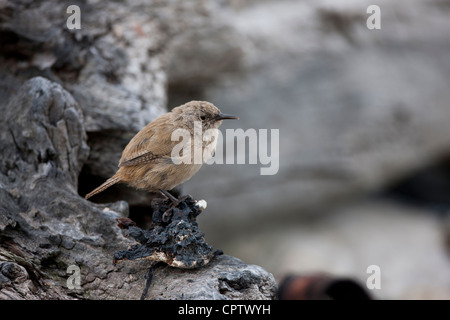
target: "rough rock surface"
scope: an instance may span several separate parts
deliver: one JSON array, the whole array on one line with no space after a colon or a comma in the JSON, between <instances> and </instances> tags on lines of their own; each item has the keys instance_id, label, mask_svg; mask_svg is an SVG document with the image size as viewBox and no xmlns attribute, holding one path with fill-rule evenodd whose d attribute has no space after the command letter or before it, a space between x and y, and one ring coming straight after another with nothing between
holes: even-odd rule
<instances>
[{"instance_id":1,"label":"rough rock surface","mask_svg":"<svg viewBox=\"0 0 450 320\"><path fill-rule=\"evenodd\" d=\"M92 203L77 194L77 177L88 156L89 149L87 145L83 116L80 108L71 95L58 84L41 77L36 77L26 82L2 109L3 116L0 120L0 207L0 299L139 299L145 287L145 276L150 266L148 262L136 262L113 265L113 253L135 243L122 236L115 219L128 213L127 202L119 201L106 206ZM271 275L261 269L252 276L244 278L241 288L229 291L243 298L258 297L273 298L274 291L265 291L270 286L273 290L276 286ZM241 262L228 265L235 258L221 259L213 265L221 271L236 274L254 268ZM80 267L81 288L69 289L66 282L70 276L66 269L72 265ZM179 279L183 273L173 268L165 268L166 278L159 277L159 287L150 292L157 296L159 289L171 286L170 277L173 273ZM203 274L201 269L190 271L189 277L200 283L210 283L212 276L217 282L217 276L212 272ZM212 297L219 289L206 286L196 297ZM180 291L170 293L166 290L162 293L165 298L178 298Z\"/></svg>"},{"instance_id":2,"label":"rough rock surface","mask_svg":"<svg viewBox=\"0 0 450 320\"><path fill-rule=\"evenodd\" d=\"M128 249L121 250L114 253L114 262L117 263L124 260L138 260L143 259L158 262L163 262L171 266L184 269L191 269L200 267L209 263L214 256L224 253L221 250L213 251L213 249L205 240L205 235L200 229L196 220L197 216L204 210L189 196L186 196L182 201L172 208L172 203L170 199L154 199L152 202L152 222L147 230L138 227L135 222L128 218L122 219L117 219L118 225L123 231L124 236L131 238L139 243Z\"/></svg>"},{"instance_id":3,"label":"rough rock surface","mask_svg":"<svg viewBox=\"0 0 450 320\"><path fill-rule=\"evenodd\" d=\"M165 267L155 272L154 277L147 296L148 299L186 299L190 300L207 299L244 299L259 300L274 299L276 291L276 285L273 276L258 266L254 265L249 265L236 258L225 255L215 257L210 264L198 270L182 270Z\"/></svg>"}]
</instances>

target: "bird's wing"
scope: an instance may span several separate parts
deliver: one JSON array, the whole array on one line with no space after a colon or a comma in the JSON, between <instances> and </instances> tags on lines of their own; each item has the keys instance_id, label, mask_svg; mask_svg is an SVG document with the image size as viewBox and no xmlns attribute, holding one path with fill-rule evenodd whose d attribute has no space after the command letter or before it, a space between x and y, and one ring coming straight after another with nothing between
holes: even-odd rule
<instances>
[{"instance_id":1,"label":"bird's wing","mask_svg":"<svg viewBox=\"0 0 450 320\"><path fill-rule=\"evenodd\" d=\"M151 162L157 159L166 158L170 158L173 147L180 142L171 140L172 133L176 128L172 125L168 124L163 118L162 121L153 122L149 124L136 134L124 150L118 167L131 166Z\"/></svg>"}]
</instances>

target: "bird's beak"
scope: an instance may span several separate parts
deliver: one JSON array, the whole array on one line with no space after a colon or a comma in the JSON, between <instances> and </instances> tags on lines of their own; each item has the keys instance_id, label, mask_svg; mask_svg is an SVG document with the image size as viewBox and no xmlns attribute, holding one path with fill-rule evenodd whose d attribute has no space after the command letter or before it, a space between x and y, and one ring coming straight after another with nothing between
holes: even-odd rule
<instances>
[{"instance_id":1,"label":"bird's beak","mask_svg":"<svg viewBox=\"0 0 450 320\"><path fill-rule=\"evenodd\" d=\"M232 119L238 119L240 118L232 115L220 113L216 118L217 120Z\"/></svg>"}]
</instances>

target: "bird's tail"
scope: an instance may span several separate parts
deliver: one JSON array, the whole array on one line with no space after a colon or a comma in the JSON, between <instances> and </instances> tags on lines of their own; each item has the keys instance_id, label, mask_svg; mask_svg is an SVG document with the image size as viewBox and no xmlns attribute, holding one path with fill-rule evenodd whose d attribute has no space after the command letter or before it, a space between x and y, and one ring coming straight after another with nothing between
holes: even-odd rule
<instances>
[{"instance_id":1,"label":"bird's tail","mask_svg":"<svg viewBox=\"0 0 450 320\"><path fill-rule=\"evenodd\" d=\"M101 192L120 181L120 178L116 175L114 175L114 176L110 178L101 185L85 196L85 199L88 199L93 196Z\"/></svg>"}]
</instances>

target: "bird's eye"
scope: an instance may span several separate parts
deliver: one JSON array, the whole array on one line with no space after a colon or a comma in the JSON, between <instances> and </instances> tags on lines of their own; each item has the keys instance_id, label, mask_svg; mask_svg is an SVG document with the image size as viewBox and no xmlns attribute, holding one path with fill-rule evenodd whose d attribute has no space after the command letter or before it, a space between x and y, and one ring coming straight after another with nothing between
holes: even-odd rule
<instances>
[{"instance_id":1,"label":"bird's eye","mask_svg":"<svg viewBox=\"0 0 450 320\"><path fill-rule=\"evenodd\" d=\"M200 118L203 122L206 118L206 117L202 115Z\"/></svg>"}]
</instances>

